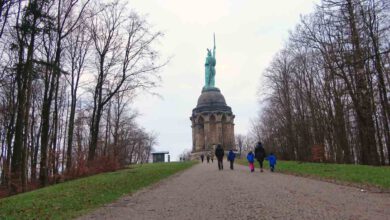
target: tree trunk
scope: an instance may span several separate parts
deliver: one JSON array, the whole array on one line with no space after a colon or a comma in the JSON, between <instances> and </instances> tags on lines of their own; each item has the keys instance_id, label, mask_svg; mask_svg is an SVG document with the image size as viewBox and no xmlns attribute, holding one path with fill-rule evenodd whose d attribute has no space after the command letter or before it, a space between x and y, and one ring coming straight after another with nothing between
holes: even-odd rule
<instances>
[{"instance_id":1,"label":"tree trunk","mask_svg":"<svg viewBox=\"0 0 390 220\"><path fill-rule=\"evenodd\" d=\"M15 105L16 107L15 99L15 95L12 91L12 93L10 93L9 104L10 119L9 119L7 127L6 141L7 149L7 153L6 158L4 162L5 165L3 166L4 180L5 184L9 187L10 181L10 166L12 154L12 142L14 134L15 118L16 114L15 113ZM13 81L11 89L14 91L15 89L15 81Z\"/></svg>"},{"instance_id":2,"label":"tree trunk","mask_svg":"<svg viewBox=\"0 0 390 220\"><path fill-rule=\"evenodd\" d=\"M57 149L58 129L59 129L58 122L59 115L58 110L58 102L59 80L60 76L58 73L56 76L56 83L54 99L54 103L53 122L53 126L52 145L52 158L51 156L52 173L54 177L55 179L58 173L57 160Z\"/></svg>"},{"instance_id":3,"label":"tree trunk","mask_svg":"<svg viewBox=\"0 0 390 220\"><path fill-rule=\"evenodd\" d=\"M375 132L374 123L372 117L373 113L372 112L373 108L371 103L365 71L364 64L364 59L363 54L361 48L358 30L355 17L354 6L352 0L346 0L347 2L348 19L351 32L351 42L353 46L354 70L356 74L356 88L357 98L353 100L355 100L355 107L357 115L357 121L361 146L362 150L361 155L361 160L363 164L379 165L379 159L376 147Z\"/></svg>"},{"instance_id":4,"label":"tree trunk","mask_svg":"<svg viewBox=\"0 0 390 220\"><path fill-rule=\"evenodd\" d=\"M42 186L46 186L48 183L48 145L49 137L50 115L50 108L51 104L55 78L50 72L50 70L46 70L47 76L45 86L45 93L42 107L41 120L41 129L42 127L41 135L41 149L40 153L41 157L40 164L40 172L39 174L40 182Z\"/></svg>"}]
</instances>

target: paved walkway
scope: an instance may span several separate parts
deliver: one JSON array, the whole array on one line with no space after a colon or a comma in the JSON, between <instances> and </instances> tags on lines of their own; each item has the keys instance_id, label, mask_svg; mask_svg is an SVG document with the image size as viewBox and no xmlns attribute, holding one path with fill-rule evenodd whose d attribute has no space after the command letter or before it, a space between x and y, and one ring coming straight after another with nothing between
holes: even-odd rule
<instances>
[{"instance_id":1,"label":"paved walkway","mask_svg":"<svg viewBox=\"0 0 390 220\"><path fill-rule=\"evenodd\" d=\"M162 219L166 220L173 219L307 219L390 219L390 194L380 193L361 192L358 188L343 186L301 177L268 172L260 173L258 168L255 173L250 173L247 167L236 165L235 170L229 170L227 162L223 162L226 170L218 171L216 162L212 164L199 164L190 169L185 171L131 196L125 197L114 203L101 208L80 219Z\"/></svg>"}]
</instances>

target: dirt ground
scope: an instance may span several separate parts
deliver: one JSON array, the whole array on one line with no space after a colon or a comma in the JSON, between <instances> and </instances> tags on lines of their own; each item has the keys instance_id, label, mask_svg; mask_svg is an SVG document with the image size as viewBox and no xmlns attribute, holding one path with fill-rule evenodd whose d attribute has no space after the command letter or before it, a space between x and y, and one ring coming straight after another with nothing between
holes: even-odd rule
<instances>
[{"instance_id":1,"label":"dirt ground","mask_svg":"<svg viewBox=\"0 0 390 220\"><path fill-rule=\"evenodd\" d=\"M295 176L268 172L260 173L256 166L256 172L251 173L247 167L236 165L234 170L230 170L226 161L224 161L225 170L219 171L217 167L217 162L198 164L191 168L131 196L124 197L116 202L101 208L88 215L82 217L79 219L165 219L271 219L390 219L390 193L375 193L362 191L358 188L338 185L331 183Z\"/></svg>"}]
</instances>

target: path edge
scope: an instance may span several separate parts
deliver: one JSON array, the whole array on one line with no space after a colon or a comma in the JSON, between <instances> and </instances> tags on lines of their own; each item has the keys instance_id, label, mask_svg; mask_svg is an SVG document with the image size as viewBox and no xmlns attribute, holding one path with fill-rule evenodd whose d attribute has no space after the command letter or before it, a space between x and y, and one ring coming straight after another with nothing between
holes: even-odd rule
<instances>
[{"instance_id":1,"label":"path edge","mask_svg":"<svg viewBox=\"0 0 390 220\"><path fill-rule=\"evenodd\" d=\"M89 210L85 210L85 212L81 213L81 215L74 216L72 219L89 219L88 216L92 214L97 210L107 208L112 206L113 204L118 203L124 200L127 198L131 197L148 192L150 190L154 189L167 181L169 181L173 178L175 178L181 175L185 172L191 170L189 169L195 168L193 167L197 165L200 163L195 162L194 164L189 167L179 171L160 180L147 186L143 187L132 193L126 194L113 201L109 203L103 204L104 205Z\"/></svg>"}]
</instances>

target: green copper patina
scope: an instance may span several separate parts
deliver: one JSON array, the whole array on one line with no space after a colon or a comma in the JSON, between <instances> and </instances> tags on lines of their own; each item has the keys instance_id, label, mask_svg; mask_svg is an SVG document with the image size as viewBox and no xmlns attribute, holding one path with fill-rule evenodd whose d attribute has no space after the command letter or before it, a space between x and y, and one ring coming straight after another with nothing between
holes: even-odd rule
<instances>
[{"instance_id":1,"label":"green copper patina","mask_svg":"<svg viewBox=\"0 0 390 220\"><path fill-rule=\"evenodd\" d=\"M207 55L205 65L205 84L204 89L215 88L215 76L216 72L215 70L216 62L215 53L216 49L215 38L215 33L214 36L214 47L212 53L210 49L207 49Z\"/></svg>"}]
</instances>

